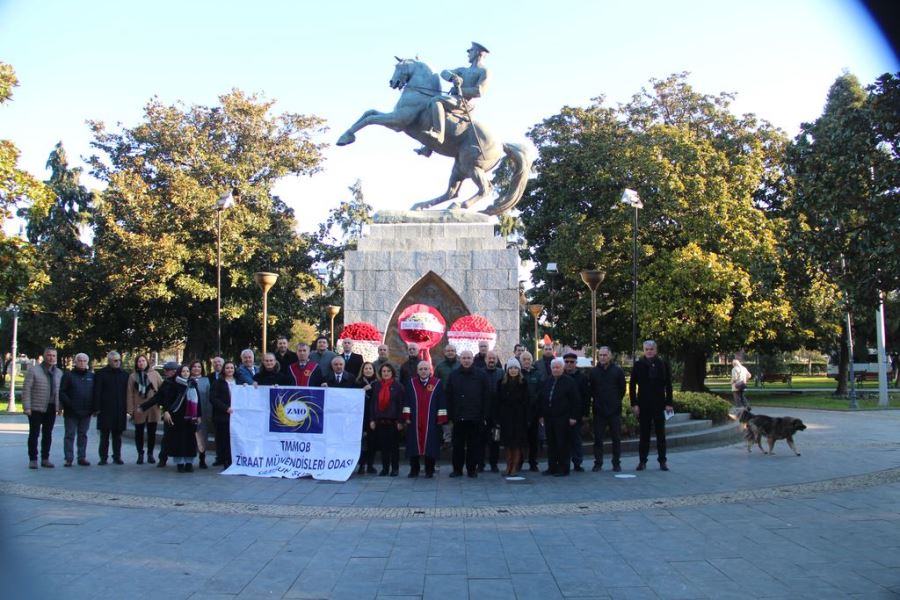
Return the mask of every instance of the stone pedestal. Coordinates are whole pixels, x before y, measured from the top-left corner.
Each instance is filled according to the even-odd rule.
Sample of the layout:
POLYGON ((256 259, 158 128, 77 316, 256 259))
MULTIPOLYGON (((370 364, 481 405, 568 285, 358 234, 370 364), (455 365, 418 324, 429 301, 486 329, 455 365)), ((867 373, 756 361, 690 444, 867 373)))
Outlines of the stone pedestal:
MULTIPOLYGON (((494 226, 488 222, 433 222, 429 223, 375 223, 359 242, 357 251, 346 252, 344 283, 344 323, 368 321, 386 333, 386 341, 395 360, 405 361, 404 346, 397 333, 396 320, 403 309, 412 304, 423 303, 435 306, 447 321, 447 328, 459 317, 474 313, 486 317, 497 330, 497 349, 502 359, 510 356, 514 345, 519 342, 518 252, 506 247, 506 239, 494 235, 494 226)), ((439 346, 432 350, 432 358, 439 360, 447 340, 446 335, 439 346)))

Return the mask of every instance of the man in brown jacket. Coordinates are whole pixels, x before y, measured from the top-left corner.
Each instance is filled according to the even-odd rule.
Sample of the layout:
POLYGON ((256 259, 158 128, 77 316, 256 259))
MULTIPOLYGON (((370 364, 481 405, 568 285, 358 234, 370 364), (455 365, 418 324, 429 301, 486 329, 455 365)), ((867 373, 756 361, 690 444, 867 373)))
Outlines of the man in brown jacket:
POLYGON ((27 443, 29 458, 29 468, 38 469, 38 437, 41 437, 41 467, 51 468, 55 466, 49 459, 52 437, 52 431, 59 408, 59 394, 62 372, 57 366, 57 350, 49 347, 44 350, 42 363, 29 368, 25 376, 22 394, 23 409, 29 420, 29 434, 27 443))

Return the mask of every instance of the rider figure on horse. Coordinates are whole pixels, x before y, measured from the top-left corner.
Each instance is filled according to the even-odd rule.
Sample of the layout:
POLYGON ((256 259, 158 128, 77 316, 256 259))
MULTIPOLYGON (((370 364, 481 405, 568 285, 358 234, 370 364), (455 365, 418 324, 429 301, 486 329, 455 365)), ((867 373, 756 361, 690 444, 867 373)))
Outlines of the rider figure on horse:
MULTIPOLYGON (((439 143, 443 143, 445 134, 445 126, 447 114, 454 115, 461 121, 471 121, 471 112, 474 107, 474 99, 482 96, 487 88, 489 77, 489 71, 482 64, 484 55, 490 53, 483 45, 473 42, 467 53, 470 65, 455 69, 442 71, 440 75, 442 79, 454 84, 449 96, 444 95, 436 96, 432 99, 428 107, 431 115, 431 129, 425 132, 439 143)), ((417 152, 426 156, 431 154, 430 149, 424 147, 417 152)))

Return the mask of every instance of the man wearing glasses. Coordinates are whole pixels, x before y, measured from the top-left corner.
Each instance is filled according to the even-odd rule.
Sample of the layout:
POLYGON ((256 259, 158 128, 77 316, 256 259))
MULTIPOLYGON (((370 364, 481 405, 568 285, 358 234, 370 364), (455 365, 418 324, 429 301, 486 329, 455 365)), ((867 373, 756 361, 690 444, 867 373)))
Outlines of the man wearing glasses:
POLYGON ((577 355, 571 352, 564 355, 564 373, 575 381, 579 395, 578 414, 576 422, 571 429, 570 437, 572 445, 571 450, 572 469, 577 472, 583 472, 583 444, 581 431, 583 419, 589 415, 590 407, 590 388, 587 376, 577 368, 577 355))
POLYGON ((97 427, 100 432, 99 451, 99 465, 108 465, 110 435, 112 438, 112 455, 114 464, 120 465, 124 463, 121 457, 122 433, 126 428, 127 422, 127 390, 129 374, 121 367, 121 357, 118 352, 112 351, 107 354, 107 365, 95 373, 93 399, 94 411, 97 416, 97 427))

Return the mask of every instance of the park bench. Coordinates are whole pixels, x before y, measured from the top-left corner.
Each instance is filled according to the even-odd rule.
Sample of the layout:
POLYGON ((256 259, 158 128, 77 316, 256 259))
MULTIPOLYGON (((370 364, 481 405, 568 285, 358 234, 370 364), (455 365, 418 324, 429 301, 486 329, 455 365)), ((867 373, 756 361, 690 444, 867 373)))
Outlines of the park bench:
POLYGON ((786 384, 790 387, 792 387, 792 373, 765 373, 762 378, 760 385, 763 386, 767 383, 779 382, 786 384))

